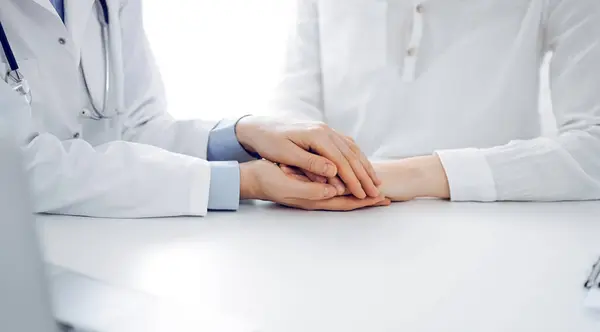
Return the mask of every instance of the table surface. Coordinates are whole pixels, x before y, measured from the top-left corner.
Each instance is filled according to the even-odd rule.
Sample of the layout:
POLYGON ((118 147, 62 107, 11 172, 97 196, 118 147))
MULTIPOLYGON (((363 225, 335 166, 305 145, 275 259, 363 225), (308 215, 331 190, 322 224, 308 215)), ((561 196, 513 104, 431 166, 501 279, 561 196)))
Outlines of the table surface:
POLYGON ((186 218, 131 220, 92 219, 74 217, 40 216, 38 220, 48 260, 110 283, 133 288, 166 298, 184 301, 196 310, 216 311, 256 325, 263 332, 386 332, 390 331, 523 332, 583 332, 600 331, 600 312, 593 312, 581 306, 585 295, 582 285, 600 251, 600 202, 556 203, 458 203, 425 200, 348 213, 305 212, 264 204, 243 205, 238 213, 211 213, 207 218, 186 218))

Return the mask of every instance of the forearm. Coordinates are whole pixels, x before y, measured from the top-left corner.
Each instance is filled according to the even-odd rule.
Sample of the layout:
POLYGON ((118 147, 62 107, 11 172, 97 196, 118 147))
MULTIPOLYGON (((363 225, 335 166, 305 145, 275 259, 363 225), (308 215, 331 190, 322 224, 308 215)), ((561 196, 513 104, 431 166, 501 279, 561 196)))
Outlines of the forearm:
POLYGON ((182 216, 205 216, 210 171, 206 162, 200 159, 173 153, 150 146, 118 141, 94 147, 82 140, 61 141, 50 134, 39 134, 27 145, 22 147, 27 171, 31 181, 31 187, 35 202, 35 212, 96 217, 127 218, 182 216))
POLYGON ((566 132, 555 138, 542 137, 525 141, 514 141, 507 145, 483 149, 465 149, 438 151, 435 155, 373 163, 383 183, 380 189, 383 194, 395 201, 404 201, 422 197, 431 197, 461 201, 478 201, 482 202, 505 201, 542 201, 587 200, 600 199, 600 160, 597 156, 600 152, 600 129, 591 129, 566 132))
POLYGON ((430 197, 446 199, 450 198, 450 191, 446 174, 438 156, 433 155, 390 161, 381 161, 373 163, 379 177, 383 182, 380 188, 381 192, 387 197, 395 201, 404 201, 422 197, 430 197))
POLYGON ((163 114, 157 116, 136 120, 135 123, 127 123, 123 135, 123 139, 127 141, 155 146, 173 152, 187 155, 203 159, 207 159, 207 142, 212 129, 216 124, 216 122, 203 121, 199 120, 176 120, 167 114, 163 114))

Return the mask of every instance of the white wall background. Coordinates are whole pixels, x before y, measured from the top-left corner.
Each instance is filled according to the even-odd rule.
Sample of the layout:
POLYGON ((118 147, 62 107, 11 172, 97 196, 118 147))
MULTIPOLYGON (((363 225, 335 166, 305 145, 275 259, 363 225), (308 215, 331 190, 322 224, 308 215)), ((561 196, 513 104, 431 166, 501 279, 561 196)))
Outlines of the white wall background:
MULTIPOLYGON (((276 83, 280 71, 287 31, 287 27, 293 11, 294 0, 145 0, 145 10, 146 28, 166 85, 170 113, 179 118, 190 118, 217 119, 264 112, 266 101, 276 83)), ((542 75, 541 112, 545 132, 553 133, 555 125, 548 93, 546 68, 542 75)))
POLYGON ((264 105, 276 82, 281 66, 288 24, 294 2, 289 0, 144 0, 145 25, 166 86, 170 113, 179 118, 189 118, 218 119, 251 113, 255 114, 264 112, 264 105))

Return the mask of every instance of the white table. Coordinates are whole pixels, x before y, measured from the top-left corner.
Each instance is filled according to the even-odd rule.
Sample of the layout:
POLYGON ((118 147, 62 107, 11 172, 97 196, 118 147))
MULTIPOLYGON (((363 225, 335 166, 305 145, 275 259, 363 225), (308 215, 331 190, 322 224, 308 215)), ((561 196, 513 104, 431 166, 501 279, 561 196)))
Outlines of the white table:
POLYGON ((117 285, 132 287, 165 297, 185 301, 198 310, 209 308, 258 325, 262 332, 389 332, 393 331, 512 332, 588 332, 600 330, 600 313, 584 310, 582 303, 585 293, 582 286, 592 264, 600 253, 600 203, 500 204, 464 204, 433 201, 421 201, 350 213, 302 212, 263 204, 243 206, 239 213, 212 213, 206 218, 131 220, 109 220, 61 217, 39 217, 47 256, 50 261, 117 285))

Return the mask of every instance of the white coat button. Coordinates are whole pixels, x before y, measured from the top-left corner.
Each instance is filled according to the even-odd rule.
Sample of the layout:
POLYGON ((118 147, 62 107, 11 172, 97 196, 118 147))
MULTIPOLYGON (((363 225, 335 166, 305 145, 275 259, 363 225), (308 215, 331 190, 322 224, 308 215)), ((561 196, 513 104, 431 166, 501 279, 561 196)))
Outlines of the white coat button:
POLYGON ((82 116, 85 117, 89 117, 91 113, 89 109, 85 108, 80 112, 81 117, 82 116))
POLYGON ((416 6, 416 12, 420 14, 424 13, 424 8, 423 4, 420 4, 416 6))
POLYGON ((412 47, 414 48, 409 48, 407 51, 407 55, 411 57, 416 55, 416 50, 417 52, 416 48, 412 47))
POLYGON ((66 39, 61 37, 58 39, 58 41, 61 45, 65 45, 66 43, 66 39))
POLYGON ((78 139, 80 137, 80 133, 78 132, 77 132, 73 134, 73 138, 76 139, 78 139))

